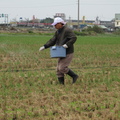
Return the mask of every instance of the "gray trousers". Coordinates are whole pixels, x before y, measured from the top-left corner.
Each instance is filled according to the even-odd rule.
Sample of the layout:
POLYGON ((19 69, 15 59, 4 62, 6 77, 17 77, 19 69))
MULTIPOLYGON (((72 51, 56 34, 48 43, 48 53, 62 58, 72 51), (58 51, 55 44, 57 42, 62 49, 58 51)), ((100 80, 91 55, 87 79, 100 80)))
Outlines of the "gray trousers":
POLYGON ((73 57, 73 53, 69 54, 66 54, 68 55, 64 58, 58 58, 57 69, 56 68, 57 76, 58 77, 64 77, 64 74, 68 73, 69 69, 68 67, 70 63, 71 62, 73 57))

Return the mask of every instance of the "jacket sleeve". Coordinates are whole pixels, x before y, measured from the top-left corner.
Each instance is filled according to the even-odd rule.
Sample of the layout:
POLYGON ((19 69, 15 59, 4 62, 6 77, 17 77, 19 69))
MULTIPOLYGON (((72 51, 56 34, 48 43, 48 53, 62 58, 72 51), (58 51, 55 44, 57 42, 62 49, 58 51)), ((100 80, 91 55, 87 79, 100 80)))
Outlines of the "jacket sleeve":
POLYGON ((67 28, 65 32, 66 40, 67 38, 66 45, 69 47, 75 43, 77 39, 76 35, 74 33, 71 29, 67 28))
POLYGON ((45 49, 50 47, 51 46, 55 45, 56 43, 56 32, 55 35, 44 45, 45 49))

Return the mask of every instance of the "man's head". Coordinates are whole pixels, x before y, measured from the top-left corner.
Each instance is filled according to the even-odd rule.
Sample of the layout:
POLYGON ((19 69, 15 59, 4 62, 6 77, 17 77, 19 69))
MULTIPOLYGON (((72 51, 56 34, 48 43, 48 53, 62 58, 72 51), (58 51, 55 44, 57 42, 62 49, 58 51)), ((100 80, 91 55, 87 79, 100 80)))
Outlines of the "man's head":
POLYGON ((56 29, 60 29, 62 26, 66 24, 67 23, 63 21, 65 20, 61 19, 63 18, 57 17, 54 19, 54 21, 51 25, 55 26, 56 29))

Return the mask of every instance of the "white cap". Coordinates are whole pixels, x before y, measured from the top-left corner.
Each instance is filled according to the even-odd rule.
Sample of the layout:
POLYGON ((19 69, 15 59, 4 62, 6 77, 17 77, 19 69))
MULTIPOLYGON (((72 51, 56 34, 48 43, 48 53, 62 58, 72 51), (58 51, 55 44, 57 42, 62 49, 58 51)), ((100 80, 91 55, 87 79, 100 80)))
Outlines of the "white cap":
POLYGON ((54 19, 54 21, 51 25, 55 26, 58 22, 59 23, 65 24, 67 23, 63 21, 65 20, 61 19, 63 18, 57 17, 54 19))

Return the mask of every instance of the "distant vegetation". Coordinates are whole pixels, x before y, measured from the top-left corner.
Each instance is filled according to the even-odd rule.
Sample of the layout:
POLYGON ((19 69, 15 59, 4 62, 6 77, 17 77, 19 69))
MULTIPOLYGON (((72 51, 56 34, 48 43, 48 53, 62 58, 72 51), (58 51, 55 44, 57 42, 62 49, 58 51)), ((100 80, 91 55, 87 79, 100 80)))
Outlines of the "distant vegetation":
MULTIPOLYGON (((0 28, 0 34, 15 34, 13 33, 18 34, 30 34, 34 35, 32 34, 36 35, 34 34, 39 35, 54 35, 54 32, 57 31, 53 28, 45 28, 29 27, 12 27, 8 26, 8 27, 3 26, 1 27, 0 28)), ((120 35, 120 31, 119 29, 113 32, 108 32, 105 30, 101 28, 96 25, 92 27, 88 27, 86 28, 81 30, 75 29, 74 28, 74 33, 78 36, 94 36, 98 35, 102 34, 100 35, 107 34, 120 35)))
POLYGON ((120 29, 119 29, 115 31, 114 34, 116 35, 120 35, 120 29))

